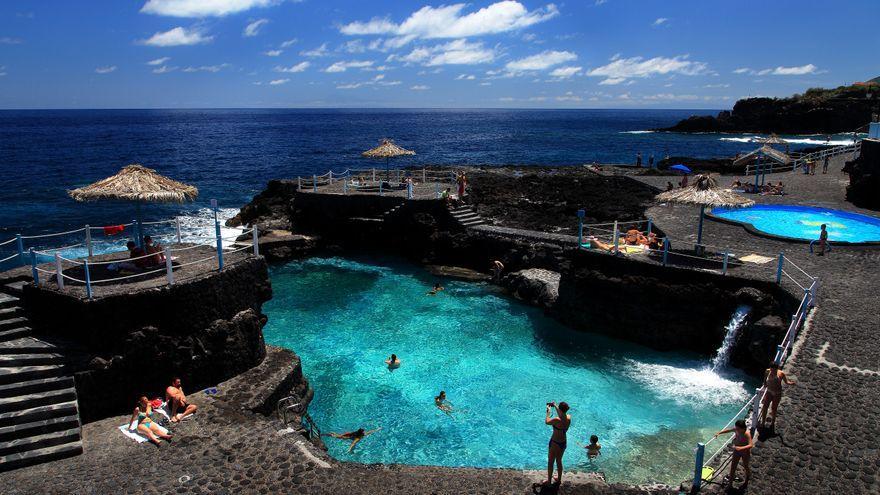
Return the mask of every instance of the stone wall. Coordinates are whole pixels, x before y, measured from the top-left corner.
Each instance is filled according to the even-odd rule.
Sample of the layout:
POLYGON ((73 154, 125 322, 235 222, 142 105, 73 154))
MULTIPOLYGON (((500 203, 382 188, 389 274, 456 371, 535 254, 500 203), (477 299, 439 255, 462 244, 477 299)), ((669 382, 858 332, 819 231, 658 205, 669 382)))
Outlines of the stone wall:
POLYGON ((846 163, 844 170, 849 173, 850 183, 846 189, 846 199, 858 207, 876 210, 880 210, 880 197, 877 193, 880 188, 880 140, 871 140, 867 139, 862 141, 860 156, 856 160, 846 163))
POLYGON ((169 286, 126 293, 119 292, 90 300, 82 300, 47 288, 26 286, 23 297, 26 310, 36 330, 53 338, 70 342, 67 349, 80 349, 79 353, 72 353, 81 415, 87 421, 127 411, 139 395, 156 396, 162 394, 172 376, 180 376, 187 390, 195 390, 218 383, 260 363, 266 354, 261 330, 267 319, 261 312, 262 303, 270 299, 272 293, 265 261, 261 258, 249 258, 224 268, 223 272, 213 272, 169 286))

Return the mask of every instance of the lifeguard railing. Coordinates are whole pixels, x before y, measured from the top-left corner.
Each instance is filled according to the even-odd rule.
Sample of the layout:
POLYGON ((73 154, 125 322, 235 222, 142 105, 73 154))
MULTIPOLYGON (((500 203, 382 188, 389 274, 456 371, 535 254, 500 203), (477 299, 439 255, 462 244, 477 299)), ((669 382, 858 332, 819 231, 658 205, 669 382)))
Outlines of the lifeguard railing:
MULTIPOLYGON (((173 285, 180 270, 189 266, 211 262, 216 263, 216 270, 223 270, 224 260, 234 253, 245 252, 259 256, 259 233, 256 225, 233 236, 222 237, 216 200, 211 201, 214 214, 214 236, 187 236, 186 242, 182 241, 180 217, 164 220, 148 222, 133 221, 129 223, 100 226, 86 225, 82 228, 59 232, 31 235, 18 234, 14 237, 0 243, 0 247, 14 245, 14 253, 0 259, 0 263, 10 262, 25 266, 30 265, 34 283, 40 285, 53 280, 60 291, 64 291, 67 285, 78 284, 85 287, 86 297, 93 298, 97 287, 150 276, 164 272, 166 285, 173 285), (147 227, 158 230, 151 237, 163 241, 162 252, 108 260, 95 260, 95 249, 98 244, 94 238, 94 233, 113 231, 112 235, 123 234, 140 247, 147 227), (113 264, 117 265, 120 271, 130 271, 134 273, 108 278, 96 278, 92 276, 94 271, 113 264), (59 239, 70 240, 78 237, 78 242, 55 247, 45 247, 46 240, 59 239), (188 252, 208 246, 213 252, 207 256, 196 256, 191 260, 188 252), (148 266, 142 260, 150 259, 155 260, 164 257, 164 262, 148 266), (77 248, 84 251, 84 256, 69 254, 65 256, 64 252, 76 252, 77 248), (239 242, 238 237, 251 235, 251 242, 239 242), (182 261, 176 264, 175 257, 180 257, 182 261), (71 275, 74 268, 78 276, 71 275), (42 245, 36 246, 27 246, 35 243, 42 245)), ((128 255, 128 250, 101 252, 101 256, 118 253, 128 255)))
POLYGON ((457 171, 453 169, 402 169, 386 170, 374 168, 354 168, 339 172, 329 171, 321 175, 301 176, 297 177, 298 189, 304 192, 326 192, 329 186, 334 186, 333 191, 343 194, 360 193, 369 193, 381 195, 391 194, 397 191, 404 191, 407 199, 413 199, 416 195, 440 197, 442 190, 441 184, 455 184, 457 177, 457 171))
MULTIPOLYGON (((792 316, 786 333, 777 347, 774 362, 780 366, 784 365, 809 312, 816 304, 819 280, 805 271, 782 252, 774 256, 763 256, 764 263, 748 263, 775 280, 777 284, 794 284, 787 287, 802 294, 799 305, 792 316)), ((675 265, 679 258, 696 264, 702 269, 714 270, 723 275, 727 275, 732 265, 742 266, 747 263, 731 255, 731 249, 704 244, 694 245, 693 253, 670 250, 671 238, 663 237, 656 240, 658 247, 636 246, 635 253, 643 253, 657 257, 664 266, 675 265)), ((653 219, 595 224, 583 224, 584 210, 578 210, 578 248, 583 249, 589 242, 600 241, 599 250, 614 255, 628 255, 630 246, 625 243, 627 234, 633 227, 643 236, 650 237, 653 231, 653 219), (621 229, 621 225, 625 225, 631 229, 621 229)), ((703 468, 722 457, 721 464, 708 481, 721 472, 730 461, 732 436, 719 443, 711 455, 706 458, 706 448, 718 439, 714 437, 702 443, 698 443, 695 449, 695 462, 692 493, 698 492, 703 483, 703 468)), ((719 431, 729 428, 739 419, 746 419, 753 437, 758 425, 760 410, 766 394, 766 387, 762 385, 746 402, 738 412, 719 431)), ((693 245, 688 241, 681 241, 681 245, 693 245)))

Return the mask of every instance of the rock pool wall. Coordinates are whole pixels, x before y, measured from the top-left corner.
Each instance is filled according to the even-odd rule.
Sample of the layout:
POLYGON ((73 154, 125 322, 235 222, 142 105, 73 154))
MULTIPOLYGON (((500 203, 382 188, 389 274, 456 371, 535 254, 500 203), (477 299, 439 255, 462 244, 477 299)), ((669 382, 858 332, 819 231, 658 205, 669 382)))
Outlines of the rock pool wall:
POLYGON ((70 342, 69 349, 79 349, 73 362, 81 416, 88 421, 131 410, 137 396, 144 395, 151 397, 162 395, 172 376, 182 377, 185 390, 192 391, 218 383, 259 364, 265 356, 262 328, 267 319, 261 312, 262 303, 270 299, 272 294, 266 262, 261 258, 249 258, 224 268, 223 272, 213 272, 169 286, 127 293, 124 288, 113 293, 90 300, 82 300, 48 288, 25 286, 23 298, 26 310, 36 329, 41 333, 70 342))

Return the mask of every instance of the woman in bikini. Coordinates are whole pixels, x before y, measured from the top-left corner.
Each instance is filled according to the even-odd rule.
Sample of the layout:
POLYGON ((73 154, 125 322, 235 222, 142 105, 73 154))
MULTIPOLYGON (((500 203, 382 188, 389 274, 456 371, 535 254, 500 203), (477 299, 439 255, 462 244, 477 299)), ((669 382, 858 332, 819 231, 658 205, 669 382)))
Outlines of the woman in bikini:
POLYGON ((134 409, 133 414, 128 424, 137 420, 137 430, 148 438, 153 444, 160 445, 160 439, 171 440, 172 436, 163 432, 163 429, 151 419, 152 408, 147 398, 143 396, 138 400, 138 404, 134 409))
POLYGON ((778 365, 774 361, 765 374, 765 379, 764 384, 766 388, 766 393, 763 400, 761 414, 760 425, 764 426, 769 405, 771 407, 772 423, 775 427, 775 421, 777 417, 777 410, 782 394, 782 384, 792 385, 796 384, 786 376, 784 372, 779 369, 778 365))
POLYGON ((553 430, 548 448, 548 478, 546 484, 552 484, 553 465, 555 460, 558 473, 558 477, 555 484, 561 484, 563 469, 562 459, 567 444, 566 433, 571 424, 571 416, 567 414, 569 407, 566 402, 560 402, 557 406, 553 401, 547 404, 545 419, 545 424, 552 426, 553 430), (557 417, 551 418, 551 408, 555 408, 557 413, 557 417))
POLYGON ((438 396, 435 396, 435 406, 446 414, 451 416, 454 409, 451 403, 447 399, 446 392, 441 390, 438 396))
POLYGON ((365 431, 362 427, 355 431, 342 433, 330 433, 326 435, 334 438, 352 441, 348 450, 349 454, 354 449, 355 445, 361 441, 365 437, 381 430, 382 428, 380 427, 376 429, 367 431, 365 431))
POLYGON ((734 449, 731 459, 731 467, 729 476, 730 484, 734 480, 737 467, 741 460, 746 474, 744 481, 744 485, 748 484, 750 476, 750 455, 753 445, 752 436, 747 428, 744 420, 736 420, 734 428, 722 430, 715 434, 715 437, 731 432, 735 433, 732 443, 734 449))

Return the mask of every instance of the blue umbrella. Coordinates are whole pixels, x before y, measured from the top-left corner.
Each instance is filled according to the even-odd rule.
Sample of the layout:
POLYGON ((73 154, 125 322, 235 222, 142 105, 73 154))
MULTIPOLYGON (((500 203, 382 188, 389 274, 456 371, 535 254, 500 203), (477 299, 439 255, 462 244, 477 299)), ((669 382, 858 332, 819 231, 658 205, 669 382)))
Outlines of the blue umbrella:
POLYGON ((691 169, 688 167, 682 164, 675 164, 677 165, 673 165, 668 169, 671 170, 680 171, 686 174, 688 174, 692 173, 691 169))

